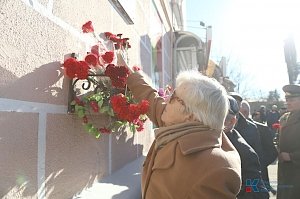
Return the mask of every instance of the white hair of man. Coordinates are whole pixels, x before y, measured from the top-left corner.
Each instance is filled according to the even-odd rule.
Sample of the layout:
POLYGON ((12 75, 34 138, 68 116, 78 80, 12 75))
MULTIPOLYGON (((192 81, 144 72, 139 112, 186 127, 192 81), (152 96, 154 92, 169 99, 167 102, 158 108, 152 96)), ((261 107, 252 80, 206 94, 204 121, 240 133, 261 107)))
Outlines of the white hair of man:
POLYGON ((201 121, 204 125, 208 125, 211 129, 222 130, 224 126, 224 122, 228 111, 229 105, 225 88, 216 80, 208 77, 201 74, 197 71, 190 70, 179 73, 176 79, 176 88, 181 88, 185 93, 181 97, 185 103, 187 112, 192 113, 197 120, 201 121))
POLYGON ((246 118, 250 118, 250 107, 249 103, 245 100, 242 100, 241 104, 240 111, 246 118))

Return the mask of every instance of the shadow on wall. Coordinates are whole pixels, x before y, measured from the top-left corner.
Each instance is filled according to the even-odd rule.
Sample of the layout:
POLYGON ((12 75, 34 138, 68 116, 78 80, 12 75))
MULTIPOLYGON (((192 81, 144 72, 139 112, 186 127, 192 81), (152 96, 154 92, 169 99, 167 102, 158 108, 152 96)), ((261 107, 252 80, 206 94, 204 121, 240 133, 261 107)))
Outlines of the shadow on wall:
MULTIPOLYGON (((108 175, 109 159, 109 135, 103 135, 99 141, 84 131, 80 120, 76 115, 58 114, 47 114, 46 137, 45 172, 46 194, 47 198, 70 198, 77 193, 90 186, 95 182, 108 175)), ((1 170, 0 175, 0 198, 16 198, 17 195, 26 198, 36 197, 37 192, 38 150, 38 129, 39 117, 38 113, 0 112, 0 124, 1 128, 0 141, 0 166, 1 170)), ((9 71, 0 67, 0 98, 16 99, 33 102, 39 102, 65 104, 67 103, 68 79, 64 77, 62 88, 56 85, 63 74, 61 70, 59 62, 53 62, 41 66, 30 73, 20 78, 9 71)), ((143 152, 143 146, 139 144, 134 144, 134 137, 128 134, 125 129, 117 133, 111 135, 111 158, 112 172, 118 169, 137 158, 143 152)), ((100 125, 106 124, 110 120, 103 116, 95 118, 100 125)))
MULTIPOLYGON (((67 100, 64 94, 64 88, 59 88, 61 87, 55 85, 58 81, 63 75, 61 64, 60 62, 53 62, 41 66, 37 68, 32 72, 25 75, 19 78, 2 68, 0 68, 0 97, 3 98, 13 99, 34 102, 48 103, 57 104, 66 104, 67 100)), ((63 85, 68 86, 65 82, 63 85)), ((63 79, 66 81, 66 78, 63 79)))
MULTIPOLYGON (((0 198, 17 198, 36 197, 38 188, 37 176, 38 168, 38 133, 39 113, 26 113, 22 112, 0 112, 0 124, 1 128, 0 139, 0 166, 1 170, 0 175, 0 198)), ((20 78, 4 68, 0 67, 0 98, 16 99, 26 101, 32 102, 36 101, 41 102, 55 102, 57 98, 61 95, 61 99, 66 90, 53 85, 63 76, 60 70, 60 62, 53 62, 41 66, 30 73, 20 78)), ((56 178, 66 170, 65 168, 60 168, 49 175, 46 179, 52 176, 56 178)), ((87 175, 87 179, 82 179, 85 185, 96 176, 87 175)), ((64 116, 63 120, 67 117, 74 123, 74 116, 64 116)), ((76 121, 80 124, 82 122, 76 121)))
MULTIPOLYGON (((75 195, 92 186, 94 182, 98 182, 105 177, 109 176, 109 161, 111 161, 112 167, 112 174, 123 166, 137 158, 137 148, 142 152, 143 146, 139 144, 134 144, 134 140, 133 136, 128 134, 125 130, 121 130, 121 131, 111 134, 111 157, 109 157, 109 135, 104 135, 98 140, 86 133, 87 132, 80 131, 69 133, 60 132, 59 135, 53 136, 51 134, 51 143, 47 150, 52 152, 48 155, 52 158, 46 167, 50 174, 47 180, 47 193, 50 197, 46 198, 70 198, 75 195), (60 153, 60 156, 54 155, 60 153), (67 156, 61 154, 69 154, 67 156), (67 143, 66 140, 70 140, 67 143)), ((114 181, 117 185, 130 187, 131 183, 127 180, 122 182, 122 184, 118 181, 114 181)), ((75 123, 75 129, 82 129, 81 125, 78 121, 78 127, 75 123)))
MULTIPOLYGON (((112 155, 113 153, 112 162, 112 172, 116 171, 128 163, 135 160, 138 157, 142 155, 143 149, 143 145, 134 143, 134 138, 138 138, 135 136, 130 132, 130 133, 126 132, 126 129, 123 129, 118 132, 116 132, 112 135, 114 135, 112 139, 112 155)), ((136 134, 145 133, 147 132, 136 132, 136 134)))

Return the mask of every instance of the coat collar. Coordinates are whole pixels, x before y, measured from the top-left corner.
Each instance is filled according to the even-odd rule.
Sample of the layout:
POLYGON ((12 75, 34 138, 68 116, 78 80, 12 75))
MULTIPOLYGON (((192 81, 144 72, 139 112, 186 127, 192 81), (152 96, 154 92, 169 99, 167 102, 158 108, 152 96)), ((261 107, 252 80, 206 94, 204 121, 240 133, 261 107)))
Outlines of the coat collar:
POLYGON ((221 132, 217 132, 216 130, 207 130, 209 131, 205 131, 198 133, 194 133, 183 137, 178 140, 179 145, 182 153, 185 155, 204 150, 211 148, 221 147, 221 132))
POLYGON ((221 147, 221 132, 218 132, 214 130, 207 130, 209 131, 205 131, 196 133, 192 133, 181 137, 169 143, 161 149, 158 150, 156 155, 154 164, 152 168, 152 170, 159 169, 167 169, 171 167, 174 163, 175 162, 176 148, 178 144, 179 146, 180 151, 184 156, 186 155, 194 153, 205 150, 211 148, 217 148, 221 147))
POLYGON ((288 119, 286 125, 287 126, 295 123, 299 123, 300 119, 300 111, 296 111, 298 112, 290 112, 289 117, 288 115, 288 119))

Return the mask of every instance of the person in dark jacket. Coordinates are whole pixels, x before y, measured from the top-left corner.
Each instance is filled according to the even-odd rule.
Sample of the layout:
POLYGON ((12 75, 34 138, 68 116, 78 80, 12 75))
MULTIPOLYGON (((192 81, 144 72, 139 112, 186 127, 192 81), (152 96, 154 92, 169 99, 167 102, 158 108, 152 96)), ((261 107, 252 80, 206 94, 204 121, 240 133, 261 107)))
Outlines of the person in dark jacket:
POLYGON ((272 107, 270 111, 267 111, 266 119, 267 123, 267 125, 270 129, 272 133, 273 138, 275 138, 276 132, 276 131, 277 130, 273 129, 273 125, 274 123, 278 123, 279 122, 280 114, 278 110, 278 109, 277 105, 272 105, 272 107))
MULTIPOLYGON (((263 159, 262 154, 262 148, 261 139, 256 125, 252 122, 248 120, 239 112, 237 116, 238 121, 234 128, 235 128, 246 141, 250 146, 254 149, 258 156, 260 161, 263 159)), ((238 93, 232 92, 228 94, 233 97, 237 102, 239 107, 241 106, 241 103, 243 99, 238 93)))
POLYGON ((240 156, 241 160, 242 184, 241 190, 237 197, 239 199, 265 199, 269 198, 268 190, 266 188, 263 179, 262 179, 260 163, 258 157, 258 156, 251 146, 249 145, 234 127, 237 121, 237 116, 239 112, 239 108, 236 101, 233 97, 229 96, 228 97, 230 104, 230 108, 227 116, 225 120, 224 127, 225 125, 224 131, 227 136, 237 150, 240 156))
POLYGON ((259 110, 260 114, 260 121, 261 123, 265 123, 266 121, 266 113, 267 115, 266 111, 266 107, 263 105, 261 105, 259 110))
POLYGON ((276 190, 270 185, 268 171, 268 166, 275 161, 278 155, 278 154, 277 150, 273 142, 273 134, 270 128, 265 124, 255 121, 250 118, 250 107, 249 103, 245 100, 244 99, 241 103, 240 112, 244 115, 246 119, 253 122, 257 127, 260 135, 262 146, 262 155, 261 164, 262 176, 266 186, 268 190, 272 192, 274 194, 276 194, 276 190))

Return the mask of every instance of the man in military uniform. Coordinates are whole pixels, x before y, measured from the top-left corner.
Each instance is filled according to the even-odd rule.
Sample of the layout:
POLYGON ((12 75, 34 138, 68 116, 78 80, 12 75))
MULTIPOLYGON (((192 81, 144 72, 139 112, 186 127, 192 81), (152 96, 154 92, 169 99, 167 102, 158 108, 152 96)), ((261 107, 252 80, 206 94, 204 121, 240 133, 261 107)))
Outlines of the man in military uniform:
POLYGON ((278 168, 278 186, 277 199, 296 199, 300 198, 300 85, 287 85, 282 88, 284 89, 288 112, 283 115, 280 119, 281 128, 279 138, 279 144, 278 148, 279 150, 278 161, 279 159, 278 168))

